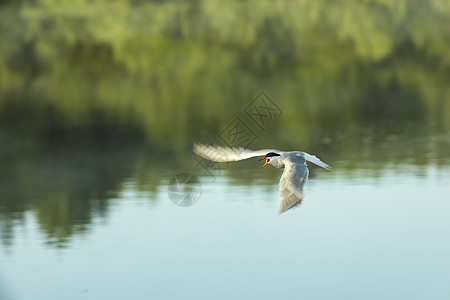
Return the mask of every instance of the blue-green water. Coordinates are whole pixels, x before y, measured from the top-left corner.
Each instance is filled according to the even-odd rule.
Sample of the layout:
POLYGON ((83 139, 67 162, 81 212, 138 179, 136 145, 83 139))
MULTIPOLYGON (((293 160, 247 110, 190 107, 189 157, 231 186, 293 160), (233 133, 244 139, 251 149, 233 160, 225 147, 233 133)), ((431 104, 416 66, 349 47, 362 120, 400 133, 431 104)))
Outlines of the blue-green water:
MULTIPOLYGON (((448 299, 450 274, 449 202, 448 168, 430 167, 420 171, 420 177, 400 172, 385 171, 379 178, 347 178, 338 169, 332 172, 320 171, 307 185, 306 198, 300 207, 281 215, 277 215, 277 184, 242 186, 220 176, 215 183, 203 177, 201 198, 194 206, 186 208, 176 207, 162 188, 153 202, 136 190, 132 180, 125 184, 119 197, 111 199, 108 216, 95 216, 84 234, 73 237, 66 247, 59 249, 48 246, 33 211, 27 212, 23 224, 15 228, 15 243, 0 253, 2 282, 13 299, 178 299, 183 298, 256 299, 448 299)), ((253 176, 258 176, 260 172, 255 170, 253 176)))
POLYGON ((384 1, 333 1, 253 0, 220 2, 213 0, 180 1, 108 0, 77 1, 43 0, 0 0, 0 300, 143 299, 414 299, 450 300, 450 204, 449 200, 450 177, 450 1, 436 0, 384 1), (228 165, 209 165, 192 154, 192 145, 197 142, 262 149, 301 150, 314 154, 333 167, 332 173, 313 166, 301 206, 278 216, 278 182, 281 170, 269 167, 262 169, 256 158, 228 165), (185 208, 174 205, 167 194, 174 174, 194 174, 202 185, 196 205, 185 208))

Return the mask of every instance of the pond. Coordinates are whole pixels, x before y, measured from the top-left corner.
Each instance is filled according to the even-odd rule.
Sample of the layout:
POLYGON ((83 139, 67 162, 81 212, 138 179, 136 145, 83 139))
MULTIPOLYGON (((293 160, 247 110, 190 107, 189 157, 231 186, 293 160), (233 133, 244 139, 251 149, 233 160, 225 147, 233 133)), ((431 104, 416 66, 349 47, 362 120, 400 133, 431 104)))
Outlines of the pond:
POLYGON ((439 0, 416 1, 310 2, 252 0, 219 4, 215 1, 121 1, 79 1, 70 8, 56 0, 34 1, 0 1, 0 300, 49 299, 275 299, 450 299, 450 134, 450 57, 450 6, 439 0), (278 215, 278 182, 282 171, 269 166, 262 169, 258 158, 232 163, 209 163, 192 153, 194 142, 255 149, 301 150, 316 155, 332 167, 331 172, 309 164, 310 174, 302 205, 278 215), (190 202, 181 202, 172 182, 190 177, 190 202))

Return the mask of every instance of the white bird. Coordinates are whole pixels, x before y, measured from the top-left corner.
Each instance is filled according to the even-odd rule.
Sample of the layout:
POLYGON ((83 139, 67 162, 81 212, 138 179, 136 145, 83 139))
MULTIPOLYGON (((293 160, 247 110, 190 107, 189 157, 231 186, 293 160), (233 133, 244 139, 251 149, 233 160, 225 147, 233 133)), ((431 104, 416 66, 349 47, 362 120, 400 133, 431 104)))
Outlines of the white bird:
POLYGON ((227 162, 238 161, 258 156, 263 156, 260 160, 266 160, 262 168, 269 164, 277 168, 284 168, 280 181, 279 186, 280 197, 279 202, 279 212, 280 214, 300 204, 304 197, 303 188, 308 178, 309 171, 305 161, 310 162, 325 169, 330 170, 330 166, 323 162, 317 157, 301 151, 281 151, 273 149, 264 149, 255 151, 243 148, 233 148, 214 146, 199 144, 195 144, 193 150, 196 154, 206 159, 217 162, 227 162))

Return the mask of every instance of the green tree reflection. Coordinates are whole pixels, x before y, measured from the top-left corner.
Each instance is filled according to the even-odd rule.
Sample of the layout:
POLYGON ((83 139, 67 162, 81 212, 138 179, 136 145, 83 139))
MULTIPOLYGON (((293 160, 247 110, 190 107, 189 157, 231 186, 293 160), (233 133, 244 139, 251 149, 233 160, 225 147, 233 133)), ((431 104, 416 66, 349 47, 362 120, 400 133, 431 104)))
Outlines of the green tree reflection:
MULTIPOLYGON (((268 90, 283 110, 283 117, 274 121, 253 145, 325 153, 329 161, 342 162, 341 168, 350 174, 359 168, 369 167, 378 172, 389 165, 414 164, 422 167, 432 160, 423 153, 433 149, 433 162, 442 165, 448 164, 449 142, 446 134, 450 128, 450 7, 447 0, 283 1, 256 0, 223 2, 207 0, 189 1, 32 0, 10 1, 2 0, 0 4, 0 158, 2 165, 0 172, 0 226, 4 243, 11 243, 14 226, 23 219, 26 212, 33 211, 51 243, 63 246, 74 233, 85 231, 94 216, 108 214, 108 200, 119 194, 126 179, 133 178, 139 188, 154 195, 172 172, 181 168, 193 170, 190 149, 193 141, 208 141, 224 128, 261 89, 268 90)), ((229 173, 250 185, 253 178, 233 169, 229 173)))

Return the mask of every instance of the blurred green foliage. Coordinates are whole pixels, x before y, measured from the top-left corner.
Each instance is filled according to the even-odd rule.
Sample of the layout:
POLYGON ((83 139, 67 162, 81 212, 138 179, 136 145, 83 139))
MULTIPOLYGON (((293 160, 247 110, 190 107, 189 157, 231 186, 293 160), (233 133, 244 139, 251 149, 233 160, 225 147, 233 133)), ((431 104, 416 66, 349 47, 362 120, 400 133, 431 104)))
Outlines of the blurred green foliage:
MULTIPOLYGON (((232 1, 225 3, 214 1, 134 1, 41 1, 22 1, 21 5, 4 6, 1 10, 0 70, 2 86, 0 101, 2 105, 13 98, 24 98, 24 92, 41 105, 50 105, 69 122, 79 123, 92 121, 92 111, 99 110, 119 122, 131 120, 144 130, 151 144, 168 145, 192 143, 186 137, 192 136, 201 126, 213 132, 219 131, 239 109, 263 88, 269 91, 286 111, 281 125, 289 132, 298 136, 298 127, 316 127, 323 123, 322 116, 331 124, 358 121, 362 107, 375 106, 381 109, 398 100, 380 97, 391 89, 399 90, 398 96, 407 98, 394 117, 408 115, 408 110, 416 109, 428 119, 432 119, 445 128, 449 128, 450 116, 449 100, 450 32, 450 3, 445 0, 390 1, 382 0, 359 1, 232 1)), ((368 115, 384 113, 375 109, 367 111, 368 115)), ((300 140, 308 140, 308 133, 301 132, 300 140)))
MULTIPOLYGON (((210 0, 184 1, 70 0, 2 0, 0 4, 0 150, 1 171, 0 220, 4 241, 8 241, 14 223, 23 219, 26 211, 32 207, 50 240, 62 245, 74 231, 83 232, 94 214, 106 214, 107 199, 119 195, 127 178, 133 178, 139 189, 155 195, 160 185, 176 170, 193 169, 190 151, 193 142, 212 140, 264 88, 284 111, 282 117, 273 121, 253 146, 299 149, 318 153, 330 163, 340 163, 340 167, 350 172, 359 168, 383 169, 386 163, 424 165, 430 162, 430 148, 439 164, 448 164, 449 145, 447 133, 450 128, 450 3, 446 0, 282 1, 254 0, 225 2, 210 0)), ((229 171, 242 182, 251 184, 252 178, 234 170, 229 171)))

